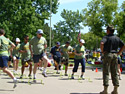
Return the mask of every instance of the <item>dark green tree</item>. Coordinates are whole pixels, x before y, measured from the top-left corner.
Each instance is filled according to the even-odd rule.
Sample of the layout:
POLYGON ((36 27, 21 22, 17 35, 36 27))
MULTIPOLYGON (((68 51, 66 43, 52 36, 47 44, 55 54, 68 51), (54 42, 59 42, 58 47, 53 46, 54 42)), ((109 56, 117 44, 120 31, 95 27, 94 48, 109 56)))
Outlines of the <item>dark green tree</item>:
POLYGON ((117 31, 117 34, 120 38, 121 39, 125 42, 125 0, 122 4, 122 5, 116 14, 115 17, 114 23, 115 23, 117 31))
POLYGON ((72 10, 69 11, 64 9, 61 14, 61 17, 65 20, 63 21, 58 22, 55 26, 54 24, 55 31, 54 29, 55 32, 53 32, 57 35, 54 35, 54 40, 55 38, 57 42, 57 39, 59 41, 63 44, 64 43, 67 41, 71 41, 71 44, 75 44, 74 45, 79 41, 77 39, 78 33, 81 28, 80 23, 82 22, 83 18, 83 17, 79 11, 77 9, 76 13, 75 11, 70 11, 72 10))
MULTIPOLYGON (((29 35, 31 37, 36 34, 36 30, 39 28, 43 29, 43 25, 45 24, 45 20, 48 20, 50 16, 50 0, 1 0, 0 3, 0 18, 1 16, 0 23, 0 28, 1 28, 5 29, 6 33, 6 37, 7 36, 11 39, 16 39, 14 38, 18 37, 22 39, 25 34, 29 35)), ((58 0, 52 0, 52 13, 56 14, 58 6, 59 5, 58 0)))
POLYGON ((83 13, 82 13, 84 18, 83 23, 84 26, 88 26, 91 32, 92 32, 98 36, 101 36, 101 38, 104 34, 104 29, 108 24, 112 24, 114 25, 114 22, 113 24, 115 14, 117 12, 118 6, 118 0, 92 0, 92 1, 88 3, 88 8, 83 9, 83 13))

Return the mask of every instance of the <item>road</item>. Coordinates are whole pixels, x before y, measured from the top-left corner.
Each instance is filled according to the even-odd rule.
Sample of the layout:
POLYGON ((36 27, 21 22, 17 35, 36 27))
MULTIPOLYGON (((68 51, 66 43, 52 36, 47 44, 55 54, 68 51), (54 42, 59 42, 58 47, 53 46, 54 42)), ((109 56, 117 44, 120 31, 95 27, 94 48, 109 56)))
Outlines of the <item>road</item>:
MULTIPOLYGON (((33 83, 32 80, 30 81, 27 76, 28 76, 28 69, 27 67, 25 71, 26 77, 25 76, 23 80, 19 79, 19 83, 18 83, 16 88, 14 89, 13 90, 13 85, 12 81, 13 81, 12 79, 2 72, 0 74, 0 94, 99 94, 99 92, 103 90, 102 70, 103 69, 98 69, 98 71, 97 72, 93 71, 89 68, 87 68, 84 77, 85 75, 85 80, 82 80, 79 78, 81 70, 80 67, 77 73, 75 73, 75 79, 73 80, 69 79, 72 72, 72 67, 69 68, 68 72, 69 76, 64 76, 64 70, 60 70, 60 74, 56 74, 56 71, 52 69, 54 69, 54 67, 49 67, 47 70, 48 77, 46 78, 45 79, 42 75, 42 73, 39 69, 37 72, 37 83, 33 83), (41 83, 42 80, 42 85, 41 83)), ((120 80, 120 86, 118 90, 119 92, 119 94, 124 94, 125 90, 125 73, 123 70, 122 77, 121 75, 122 80, 120 80)), ((109 83, 110 85, 108 89, 109 94, 110 94, 113 89, 113 87, 111 79, 110 79, 109 83)), ((20 73, 20 69, 19 68, 18 73, 20 73)), ((19 75, 15 76, 18 78, 19 78, 19 75)), ((12 70, 11 68, 10 70, 12 70)))

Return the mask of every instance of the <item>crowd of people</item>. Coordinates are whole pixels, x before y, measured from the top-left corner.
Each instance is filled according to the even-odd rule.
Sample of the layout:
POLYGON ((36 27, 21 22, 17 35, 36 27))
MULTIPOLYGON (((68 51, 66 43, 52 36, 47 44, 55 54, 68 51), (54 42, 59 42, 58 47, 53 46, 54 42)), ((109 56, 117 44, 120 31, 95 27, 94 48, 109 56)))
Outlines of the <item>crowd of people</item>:
MULTIPOLYGON (((21 60, 21 65, 22 63, 21 70, 21 74, 20 79, 22 79, 24 75, 24 72, 26 63, 28 63, 29 67, 29 76, 28 74, 29 79, 32 79, 32 70, 33 70, 33 81, 36 82, 36 75, 38 67, 38 64, 43 64, 44 69, 43 70, 42 75, 45 77, 47 77, 46 71, 49 60, 46 53, 47 43, 46 39, 42 36, 43 34, 43 30, 39 29, 37 30, 36 34, 37 35, 30 40, 28 35, 24 35, 24 39, 22 43, 20 43, 20 39, 16 37, 15 44, 7 38, 4 36, 5 32, 3 29, 0 29, 0 68, 12 78, 14 82, 14 86, 15 88, 18 81, 16 77, 14 77, 14 74, 16 74, 18 69, 19 60, 21 60), (12 72, 8 70, 8 64, 9 66, 11 65, 10 60, 11 62, 11 58, 13 62, 13 74, 12 72), (33 69, 32 68, 32 64, 34 65, 33 69)), ((99 94, 108 94, 108 93, 107 89, 109 85, 108 83, 109 75, 109 71, 111 71, 111 76, 113 81, 114 89, 112 93, 110 94, 118 94, 117 89, 119 85, 118 76, 117 71, 118 73, 118 56, 116 55, 121 55, 121 54, 124 49, 124 44, 118 37, 114 36, 114 30, 113 26, 108 26, 107 29, 107 35, 103 37, 103 38, 100 45, 102 55, 103 67, 103 80, 104 90, 99 94), (120 48, 120 49, 117 53, 117 49, 120 48)), ((56 46, 52 47, 50 52, 52 57, 54 61, 55 69, 57 70, 56 74, 60 74, 59 70, 60 70, 61 65, 64 64, 65 66, 65 76, 68 76, 67 70, 68 71, 69 58, 69 54, 72 54, 73 50, 73 46, 72 48, 69 41, 67 41, 64 45, 60 45, 60 42, 56 42, 56 46)), ((82 38, 81 40, 80 38, 79 43, 74 49, 75 56, 74 57, 74 66, 72 72, 71 79, 74 79, 74 73, 77 72, 79 64, 80 62, 82 67, 81 70, 81 74, 80 78, 84 80, 85 67, 86 59, 85 55, 86 53, 84 44, 85 42, 82 38)))

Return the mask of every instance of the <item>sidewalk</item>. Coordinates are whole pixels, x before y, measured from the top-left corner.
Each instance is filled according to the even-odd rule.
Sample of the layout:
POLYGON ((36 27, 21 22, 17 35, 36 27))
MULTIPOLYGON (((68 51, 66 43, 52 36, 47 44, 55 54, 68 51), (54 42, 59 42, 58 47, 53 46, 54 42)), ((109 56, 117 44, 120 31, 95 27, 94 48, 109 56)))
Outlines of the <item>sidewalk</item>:
MULTIPOLYGON (((63 76, 64 74, 64 70, 61 70, 61 75, 59 74, 55 74, 56 71, 52 69, 54 69, 54 67, 49 67, 47 72, 48 76, 49 77, 45 78, 42 76, 42 73, 39 69, 37 72, 37 83, 34 83, 27 78, 28 74, 28 70, 27 68, 25 72, 26 76, 23 80, 19 79, 19 82, 16 88, 14 89, 13 90, 13 85, 12 81, 14 81, 11 79, 3 73, 0 74, 0 94, 99 94, 99 92, 103 90, 103 88, 102 81, 103 83, 102 76, 102 70, 100 69, 98 69, 98 72, 92 71, 91 69, 87 68, 85 74, 85 80, 80 80, 78 76, 80 76, 80 71, 81 73, 80 67, 77 73, 75 73, 75 79, 73 80, 69 79, 68 76, 63 76), (31 84, 28 84, 28 82, 31 82, 31 84), (41 80, 42 82, 44 84, 41 84, 41 80)), ((122 80, 120 80, 119 94, 124 94, 125 84, 125 74, 122 74, 122 80)), ((110 94, 113 89, 113 84, 112 86, 111 78, 109 82, 110 85, 108 90, 110 94)), ((69 68, 68 72, 69 76, 70 76, 72 72, 72 68, 69 68)), ((18 72, 20 73, 20 68, 18 72)), ((17 77, 19 78, 19 74, 17 77)))

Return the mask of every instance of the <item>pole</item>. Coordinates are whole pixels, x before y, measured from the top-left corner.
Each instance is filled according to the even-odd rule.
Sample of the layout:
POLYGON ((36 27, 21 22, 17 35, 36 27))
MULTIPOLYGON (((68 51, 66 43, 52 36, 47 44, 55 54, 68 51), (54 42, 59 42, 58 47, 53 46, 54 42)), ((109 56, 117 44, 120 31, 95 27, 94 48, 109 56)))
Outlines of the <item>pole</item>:
POLYGON ((49 50, 51 50, 51 20, 52 8, 52 0, 50 0, 50 39, 49 46, 49 50))

